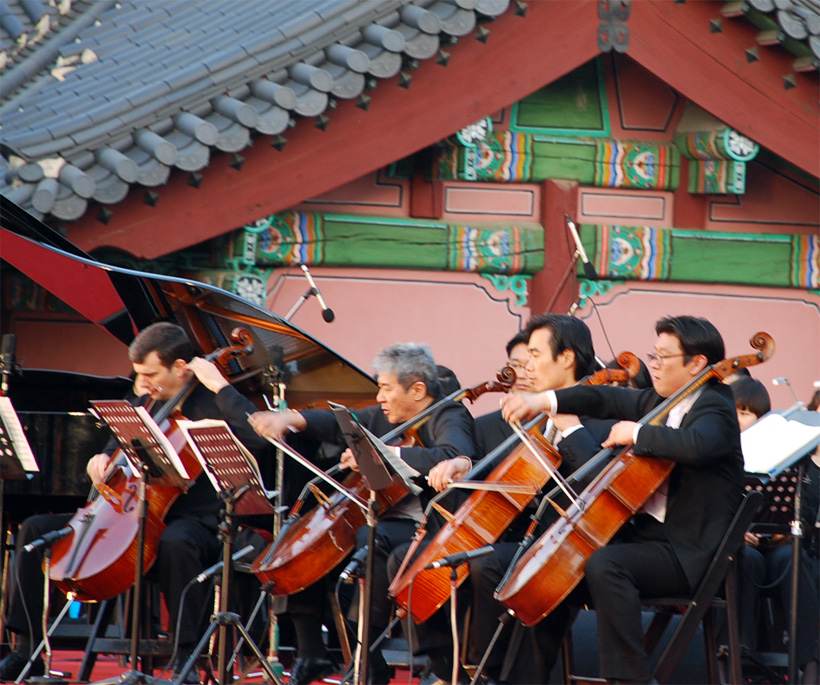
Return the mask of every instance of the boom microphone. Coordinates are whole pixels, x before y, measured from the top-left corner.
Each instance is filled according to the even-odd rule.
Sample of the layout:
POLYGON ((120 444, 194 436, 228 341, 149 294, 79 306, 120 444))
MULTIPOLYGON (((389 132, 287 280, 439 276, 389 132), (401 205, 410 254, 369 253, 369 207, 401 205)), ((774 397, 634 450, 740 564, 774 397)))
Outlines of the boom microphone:
POLYGON ((598 275, 588 258, 584 247, 581 241, 575 224, 571 219, 568 214, 565 214, 565 221, 570 231, 576 246, 577 255, 579 256, 583 264, 584 273, 588 279, 593 280, 598 279, 598 275))
MULTIPOLYGON (((220 561, 205 570, 195 578, 195 582, 201 583, 220 572, 223 568, 224 562, 220 561)), ((231 560, 235 562, 243 558, 249 554, 255 549, 253 545, 250 544, 236 552, 231 556, 231 560)))
POLYGON ((16 334, 4 334, 2 337, 2 352, 0 355, 0 376, 2 377, 0 381, 0 392, 4 397, 8 392, 8 378, 15 371, 16 361, 15 357, 16 343, 16 334))
POLYGON ((73 527, 69 526, 64 527, 64 528, 54 531, 45 534, 36 540, 24 546, 22 551, 30 552, 39 548, 44 547, 51 546, 59 540, 74 532, 73 527))
POLYGON ((477 558, 491 554, 494 550, 492 546, 488 545, 477 549, 464 552, 455 553, 444 557, 425 566, 423 570, 429 570, 447 567, 456 567, 472 559, 477 558))
POLYGON ((361 565, 365 562, 368 552, 368 547, 366 544, 356 552, 342 572, 339 577, 340 582, 345 582, 355 575, 356 575, 361 565))
POLYGON ((322 310, 322 316, 325 322, 331 323, 335 319, 335 315, 332 309, 329 308, 325 302, 320 291, 308 269, 307 265, 301 263, 300 266, 303 271, 308 282, 311 287, 312 294, 315 295, 322 310))

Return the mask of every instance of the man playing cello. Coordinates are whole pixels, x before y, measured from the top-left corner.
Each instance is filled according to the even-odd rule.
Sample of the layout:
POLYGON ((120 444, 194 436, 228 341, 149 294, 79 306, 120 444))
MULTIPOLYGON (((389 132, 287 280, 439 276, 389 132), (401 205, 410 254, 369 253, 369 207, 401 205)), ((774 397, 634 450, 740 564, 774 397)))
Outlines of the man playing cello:
MULTIPOLYGON (((135 389, 144 391, 156 402, 152 412, 174 397, 196 375, 202 384, 195 386, 181 407, 184 416, 192 420, 207 418, 223 418, 229 423, 239 439, 252 451, 266 450, 268 446, 247 425, 247 412, 255 410, 254 405, 227 382, 215 365, 201 358, 195 358, 191 343, 181 326, 161 321, 145 328, 134 340, 129 349, 129 356, 136 374, 135 389)), ((186 584, 219 558, 221 545, 217 537, 221 504, 206 476, 202 474, 188 493, 176 499, 165 519, 166 527, 159 540, 156 565, 157 577, 168 607, 172 630, 176 627, 182 591, 186 584)), ((25 552, 22 547, 49 532, 64 527, 74 514, 44 514, 31 517, 23 522, 18 538, 12 577, 21 581, 13 583, 8 610, 7 625, 17 636, 16 649, 0 663, 0 681, 13 681, 18 677, 40 639, 43 590, 42 553, 25 552)), ((195 584, 189 591, 180 622, 178 642, 181 651, 173 666, 175 680, 204 630, 201 619, 202 607, 207 605, 207 585, 195 584)), ((113 440, 106 451, 91 458, 87 466, 87 473, 95 484, 103 481, 105 471, 116 446, 113 440)), ((32 665, 29 675, 43 675, 43 661, 39 657, 32 665)), ((197 672, 191 670, 187 682, 199 682, 197 672)))
POLYGON ((635 454, 670 460, 676 464, 667 480, 610 544, 592 553, 585 566, 585 585, 596 611, 602 676, 612 681, 650 682, 650 673, 641 622, 641 597, 691 595, 703 576, 740 503, 743 490, 743 466, 738 423, 731 388, 713 379, 672 408, 664 425, 641 425, 636 421, 695 378, 708 366, 724 359, 724 343, 717 329, 705 319, 689 316, 665 317, 657 322, 655 350, 648 355, 654 389, 638 390, 603 386, 583 387, 505 397, 502 401, 503 413, 507 421, 522 421, 541 412, 584 412, 597 417, 623 419, 614 425, 604 447, 631 446, 635 454))
MULTIPOLYGON (((377 404, 356 412, 360 424, 379 437, 416 416, 442 399, 435 362, 427 345, 404 343, 394 345, 380 352, 372 364, 378 378, 377 404)), ((396 447, 399 457, 425 477, 437 463, 453 458, 471 464, 475 454, 474 425, 469 411, 461 404, 450 400, 440 404, 419 430, 420 446, 396 447)), ((386 565, 388 555, 398 545, 410 540, 422 515, 424 502, 411 495, 386 511, 380 512, 376 530, 370 631, 371 639, 377 638, 390 622, 391 603, 387 595, 388 581, 386 565)), ((317 583, 305 590, 315 601, 298 602, 298 595, 290 596, 289 610, 296 626, 300 657, 296 663, 290 681, 291 685, 306 685, 335 671, 335 665, 322 644, 320 620, 315 611, 317 583)), ((290 429, 312 435, 344 446, 344 439, 331 410, 312 410, 302 412, 260 412, 251 416, 251 423, 260 435, 281 438, 290 429)), ((375 685, 388 683, 392 674, 379 649, 370 655, 369 682, 375 685)), ((357 468, 353 454, 347 449, 340 458, 344 468, 357 468)), ((364 526, 356 535, 356 549, 366 545, 367 530, 364 526)))

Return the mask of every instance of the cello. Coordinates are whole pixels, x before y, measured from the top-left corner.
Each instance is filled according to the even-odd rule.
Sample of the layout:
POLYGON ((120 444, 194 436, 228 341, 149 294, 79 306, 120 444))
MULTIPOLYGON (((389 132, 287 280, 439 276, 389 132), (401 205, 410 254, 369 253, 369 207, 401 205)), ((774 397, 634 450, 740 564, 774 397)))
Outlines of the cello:
MULTIPOLYGON (((494 488, 474 492, 469 496, 407 568, 426 532, 425 527, 420 527, 412 545, 405 556, 405 561, 389 587, 389 591, 402 613, 410 612, 415 623, 423 623, 450 598, 450 568, 424 570, 429 564, 450 554, 475 550, 495 542, 536 495, 561 463, 561 456, 539 429, 546 419, 542 418, 529 427, 529 435, 544 454, 544 460, 538 457, 525 445, 520 445, 486 476, 486 482, 493 484, 494 488), (408 604, 411 583, 414 591, 412 606, 408 604), (532 484, 530 488, 520 488, 521 483, 532 484)), ((636 355, 625 351, 616 360, 621 369, 601 369, 579 383, 595 385, 617 382, 626 382, 638 373, 640 365, 636 355)), ((498 447, 478 464, 464 479, 476 479, 483 469, 485 461, 492 462, 498 452, 498 447)), ((463 564, 457 568, 457 585, 462 584, 469 572, 469 565, 463 564)))
MULTIPOLYGON (((134 583, 138 552, 138 489, 141 481, 130 469, 118 467, 126 463, 123 449, 118 449, 113 455, 106 471, 107 479, 96 486, 100 495, 78 510, 65 527, 73 531, 53 545, 49 575, 51 582, 65 593, 74 593, 79 602, 96 602, 112 598, 129 589, 134 583)), ((193 374, 174 397, 168 400, 153 417, 179 456, 192 482, 201 474, 202 469, 176 422, 182 417, 178 409, 199 382, 193 374)), ((148 483, 146 495, 148 509, 146 513, 143 571, 147 571, 156 559, 159 539, 165 527, 163 519, 177 498, 186 492, 187 488, 155 485, 148 483)), ((252 353, 252 337, 246 329, 236 328, 230 335, 236 344, 215 351, 204 357, 224 366, 231 358, 252 353)))
MULTIPOLYGON (((279 536, 254 561, 250 569, 275 595, 289 595, 300 591, 316 582, 338 565, 354 549, 356 531, 366 523, 364 511, 354 500, 365 501, 369 492, 365 480, 360 472, 352 472, 340 483, 346 493, 336 491, 328 497, 315 487, 310 488, 320 504, 303 516, 299 515, 303 501, 296 502, 283 526, 279 536)), ((515 371, 508 365, 498 371, 496 379, 484 382, 471 388, 461 389, 432 405, 411 420, 395 428, 381 439, 388 444, 400 436, 409 434, 418 443, 417 431, 443 401, 468 399, 474 401, 486 392, 507 391, 515 381, 515 371)), ((394 485, 376 492, 380 512, 394 505, 409 493, 394 475, 394 485)))
MULTIPOLYGON (((519 558, 496 589, 495 597, 525 625, 532 626, 552 611, 577 585, 583 577, 585 564, 594 551, 606 545, 623 525, 640 509, 671 473, 675 463, 670 460, 635 455, 631 445, 616 452, 611 449, 602 450, 592 461, 598 463, 615 456, 553 525, 519 558)), ((713 379, 723 380, 737 370, 761 363, 769 358, 774 350, 774 341, 767 333, 759 332, 749 342, 758 353, 729 358, 706 367, 699 375, 660 404, 639 422, 644 425, 660 425, 671 409, 713 379)))

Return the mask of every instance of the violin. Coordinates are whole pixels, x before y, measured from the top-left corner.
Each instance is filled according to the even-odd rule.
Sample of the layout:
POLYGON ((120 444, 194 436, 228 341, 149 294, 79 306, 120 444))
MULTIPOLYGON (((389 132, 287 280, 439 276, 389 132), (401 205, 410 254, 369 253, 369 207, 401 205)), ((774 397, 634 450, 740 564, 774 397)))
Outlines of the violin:
MULTIPOLYGON (((426 533, 425 526, 420 527, 398 573, 387 590, 405 615, 409 610, 415 623, 423 623, 449 599, 451 585, 449 568, 424 570, 429 564, 450 554, 471 551, 495 542, 543 487, 561 463, 561 456, 543 434, 546 417, 540 417, 527 426, 527 432, 542 454, 536 456, 527 445, 520 444, 486 477, 486 481, 495 485, 493 489, 473 492, 435 535, 428 546, 409 564, 426 533), (411 583, 413 587, 412 607, 407 605, 411 583)), ((630 352, 624 352, 616 359, 620 369, 603 369, 582 380, 580 384, 598 385, 616 382, 626 382, 638 373, 640 366, 638 358, 630 352)), ((465 480, 475 479, 505 448, 506 442, 488 455, 466 476, 465 480)), ((469 565, 463 564, 457 568, 457 585, 461 584, 469 573, 469 565)))
MULTIPOLYGON (((300 591, 318 581, 344 560, 354 548, 356 531, 366 523, 364 512, 350 497, 365 501, 370 494, 361 472, 352 472, 341 482, 346 494, 336 491, 328 497, 316 488, 310 488, 320 504, 303 516, 299 513, 303 502, 296 502, 279 535, 253 562, 251 570, 275 595, 287 595, 300 591)), ((496 378, 472 387, 458 390, 430 406, 414 418, 395 428, 380 439, 389 444, 401 436, 405 436, 405 444, 419 444, 418 431, 440 405, 447 400, 459 401, 466 398, 474 401, 486 392, 507 391, 515 381, 515 370, 506 365, 497 373, 496 378)), ((394 475, 394 485, 375 493, 380 512, 396 504, 409 493, 398 477, 394 475)))
MULTIPOLYGON (((594 551, 606 545, 618 531, 645 503, 670 474, 674 466, 674 461, 635 455, 631 445, 617 452, 607 449, 593 457, 593 462, 610 461, 550 528, 515 563, 496 590, 495 597, 503 604, 525 625, 532 626, 548 614, 573 590, 583 577, 585 564, 594 551)), ((774 341, 767 333, 759 332, 749 341, 757 353, 727 359, 707 367, 695 378, 667 399, 641 420, 641 424, 658 425, 663 422, 671 409, 712 379, 722 380, 739 369, 758 364, 768 359, 774 351, 774 341)))
MULTIPOLYGON (((78 510, 67 525, 74 531, 53 545, 49 573, 51 582, 65 593, 75 593, 77 601, 96 602, 112 598, 129 589, 135 580, 139 528, 138 491, 140 480, 130 469, 112 468, 126 463, 123 449, 117 449, 106 470, 107 480, 97 485, 100 495, 78 510)), ((195 481, 202 471, 201 465, 194 455, 177 423, 183 417, 178 410, 199 382, 193 374, 175 396, 167 402, 153 417, 177 452, 191 480, 195 481)), ((145 523, 144 568, 146 572, 156 560, 159 539, 165 527, 163 520, 171 506, 184 491, 181 487, 151 485, 150 480, 146 488, 147 509, 145 523)), ((232 357, 249 354, 253 351, 251 334, 246 329, 236 328, 230 336, 236 344, 215 351, 204 358, 224 366, 232 357)))

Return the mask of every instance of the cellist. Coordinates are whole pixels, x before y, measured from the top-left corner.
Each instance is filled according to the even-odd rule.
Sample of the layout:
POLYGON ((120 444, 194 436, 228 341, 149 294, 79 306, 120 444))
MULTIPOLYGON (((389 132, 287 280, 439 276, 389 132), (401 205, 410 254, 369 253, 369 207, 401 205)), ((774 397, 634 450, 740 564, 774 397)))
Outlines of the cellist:
MULTIPOLYGON (((181 326, 166 322, 158 322, 143 329, 129 346, 129 357, 136 375, 135 392, 143 392, 155 401, 152 411, 156 411, 196 376, 202 384, 195 386, 181 407, 184 416, 192 420, 207 418, 225 419, 248 449, 258 453, 268 448, 268 444, 257 436, 247 423, 247 413, 255 410, 254 405, 227 382, 213 363, 194 356, 194 348, 181 326)), ((155 568, 160 587, 168 607, 172 629, 176 626, 182 591, 186 584, 219 558, 221 547, 217 534, 221 503, 204 473, 189 491, 175 501, 165 519, 167 526, 160 537, 155 568)), ((21 581, 13 583, 8 608, 7 626, 16 634, 16 649, 0 663, 0 681, 14 681, 23 669, 41 638, 41 620, 43 592, 42 552, 23 552, 23 547, 48 532, 62 528, 74 514, 42 514, 25 519, 18 536, 13 576, 21 581)), ((173 666, 173 680, 179 674, 204 630, 202 623, 202 607, 207 605, 207 585, 195 584, 189 591, 184 605, 178 640, 180 650, 173 666)), ((107 465, 117 446, 113 439, 104 452, 92 457, 87 464, 87 472, 94 483, 102 482, 107 465)), ((43 660, 38 658, 28 673, 35 676, 43 674, 43 660)), ((190 670, 187 682, 199 683, 196 670, 190 670)))
POLYGON ((636 422, 711 365, 725 359, 724 343, 718 330, 708 320, 691 316, 670 316, 657 321, 655 349, 648 355, 653 388, 640 390, 602 386, 572 388, 503 398, 503 414, 508 421, 522 421, 543 411, 547 413, 584 411, 597 417, 619 419, 602 445, 608 447, 633 445, 634 454, 671 460, 676 464, 667 480, 610 544, 592 553, 585 566, 585 582, 580 585, 574 598, 582 600, 587 592, 596 611, 600 654, 600 675, 610 681, 651 682, 641 622, 641 598, 675 595, 690 596, 701 580, 740 503, 743 490, 743 464, 737 415, 730 387, 712 379, 671 409, 665 425, 641 425, 636 422))
MULTIPOLYGON (((380 436, 414 417, 442 398, 436 365, 428 345, 400 342, 381 351, 373 361, 379 388, 376 398, 378 404, 355 412, 361 424, 375 435, 380 436)), ((438 407, 418 432, 422 445, 395 447, 399 457, 420 473, 422 480, 438 462, 453 458, 472 463, 475 452, 474 423, 469 411, 460 403, 448 399, 438 407)), ((374 559, 370 636, 374 641, 388 625, 392 606, 387 594, 388 582, 386 564, 389 553, 398 545, 411 539, 422 513, 423 502, 415 497, 408 497, 389 510, 380 512, 376 532, 377 547, 374 559)), ((322 601, 322 590, 316 592, 316 583, 301 593, 290 597, 288 609, 296 627, 299 655, 289 682, 293 685, 304 685, 334 673, 338 669, 322 642, 320 617, 316 612, 316 603, 322 601)), ((342 445, 344 438, 330 409, 309 411, 259 412, 251 417, 252 426, 263 436, 282 437, 289 429, 342 445)), ((379 649, 370 654, 369 681, 372 685, 384 685, 390 681, 392 673, 379 649)), ((355 457, 346 449, 341 456, 342 467, 356 469, 355 457)), ((366 545, 367 530, 364 526, 356 535, 356 549, 366 545)))
MULTIPOLYGON (((509 360, 523 367, 522 377, 511 392, 543 391, 571 386, 597 369, 590 331, 583 321, 564 314, 546 314, 531 319, 523 331, 510 341, 509 360)), ((494 590, 512 559, 525 532, 532 510, 525 510, 493 547, 493 554, 471 560, 468 581, 472 588, 472 596, 467 661, 475 664, 480 661, 492 638, 504 609, 493 597, 494 590)), ((560 472, 566 476, 597 452, 612 423, 571 416, 555 416, 545 427, 546 432, 564 459, 560 472)), ((530 684, 546 682, 558 652, 564 625, 569 619, 569 612, 555 612, 555 616, 528 631, 518 666, 511 675, 511 681, 530 684)), ((451 680, 453 652, 447 607, 443 607, 429 619, 416 627, 420 651, 427 652, 431 662, 431 677, 425 683, 439 683, 451 680)), ((440 492, 452 480, 461 480, 466 474, 459 460, 451 460, 434 467, 428 477, 431 485, 440 492)), ((493 650, 484 672, 492 680, 497 680, 504 657, 504 646, 509 637, 509 628, 493 650)), ((391 562, 395 571, 406 550, 399 549, 391 562)), ((480 416, 476 421, 477 426, 494 426, 480 416)), ((501 440, 507 432, 496 428, 493 433, 501 440)), ((480 441, 489 451, 495 445, 480 441)))

